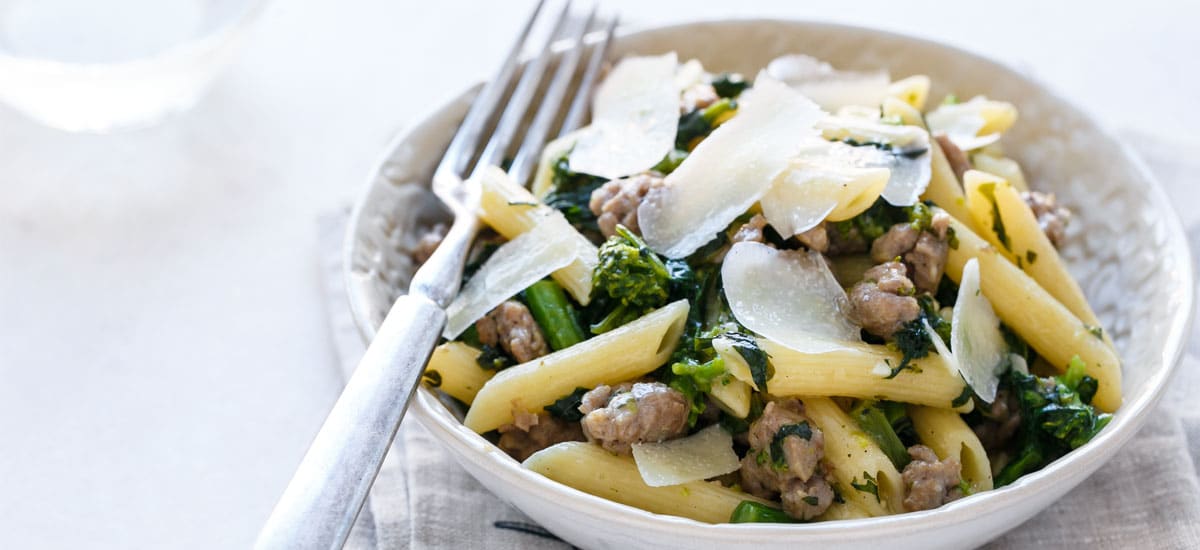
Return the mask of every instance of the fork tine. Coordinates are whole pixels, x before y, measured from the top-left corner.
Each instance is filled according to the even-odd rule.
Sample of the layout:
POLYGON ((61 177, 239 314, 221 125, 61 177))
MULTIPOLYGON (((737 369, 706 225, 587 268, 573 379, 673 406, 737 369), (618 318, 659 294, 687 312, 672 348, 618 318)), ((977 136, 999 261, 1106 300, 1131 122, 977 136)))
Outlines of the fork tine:
POLYGON ((569 13, 571 0, 565 1, 552 30, 547 34, 540 55, 527 65, 494 131, 478 161, 472 173, 486 166, 500 164, 522 121, 529 105, 539 86, 552 53, 551 48, 556 37, 560 32, 569 13))
POLYGON ((565 52, 556 70, 552 80, 542 100, 542 104, 526 132, 509 171, 514 180, 522 185, 527 181, 536 165, 547 135, 561 107, 563 98, 574 76, 583 51, 585 47, 584 40, 596 14, 597 7, 594 3, 590 12, 575 33, 573 46, 565 52))
POLYGON ((520 54, 533 26, 545 4, 545 0, 539 0, 511 48, 508 55, 493 78, 485 84, 474 101, 436 169, 434 181, 439 181, 445 176, 463 176, 473 153, 476 149, 488 121, 495 112, 514 74, 520 54))
POLYGON ((614 35, 615 29, 618 24, 618 17, 614 16, 607 26, 603 40, 594 48, 575 96, 558 135, 562 136, 579 127, 591 98, 591 93, 601 66, 614 35))

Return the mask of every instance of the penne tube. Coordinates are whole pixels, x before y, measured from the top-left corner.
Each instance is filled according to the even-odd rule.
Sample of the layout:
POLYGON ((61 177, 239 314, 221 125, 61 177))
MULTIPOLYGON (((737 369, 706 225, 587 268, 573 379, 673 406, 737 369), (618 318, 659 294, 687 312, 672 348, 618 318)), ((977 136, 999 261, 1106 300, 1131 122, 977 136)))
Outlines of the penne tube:
POLYGON ((972 164, 975 169, 995 175, 1006 180, 1019 191, 1023 192, 1029 190, 1028 184, 1018 163, 1012 159, 992 156, 987 154, 974 154, 972 158, 972 164))
POLYGON ((710 395, 717 403, 719 407, 727 413, 737 418, 743 419, 747 417, 750 409, 751 395, 751 386, 731 375, 727 374, 712 382, 710 395))
POLYGON ((1114 412, 1121 404, 1121 377, 1120 362, 1114 350, 1103 340, 1095 336, 1083 322, 1026 274, 960 221, 956 219, 951 221, 957 240, 957 246, 950 249, 946 264, 946 274, 957 283, 961 279, 963 267, 970 258, 978 258, 981 278, 981 289, 1000 319, 1060 372, 1065 371, 1072 357, 1078 355, 1086 364, 1087 374, 1097 379, 1099 387, 1092 404, 1104 412, 1114 412))
POLYGON ((590 301, 593 271, 597 264, 598 248, 572 226, 561 213, 543 204, 527 190, 515 182, 502 170, 496 167, 488 167, 479 181, 481 186, 480 215, 482 220, 507 239, 512 239, 540 224, 553 224, 555 232, 570 234, 577 243, 576 258, 568 265, 553 272, 552 276, 580 305, 587 305, 590 301))
MULTIPOLYGON (((863 344, 847 345, 846 349, 822 353, 802 353, 765 339, 759 339, 759 346, 770 356, 775 375, 768 381, 767 388, 773 396, 836 396, 895 401, 945 408, 954 408, 953 402, 964 394, 965 384, 959 375, 950 369, 941 356, 931 352, 928 356, 914 361, 915 369, 905 369, 892 379, 886 378, 891 367, 898 366, 902 357, 900 353, 889 350, 883 346, 863 344)), ((964 407, 969 410, 972 403, 968 400, 964 407)))
POLYGON ((918 112, 924 109, 931 85, 931 79, 925 75, 915 75, 890 83, 887 93, 888 99, 897 99, 909 105, 918 112))
POLYGON ((593 388, 601 384, 615 384, 647 374, 665 363, 673 352, 683 329, 689 307, 684 299, 663 307, 616 329, 534 360, 501 371, 485 384, 476 396, 464 420, 464 425, 480 434, 513 422, 512 409, 516 403, 532 412, 536 412, 580 387, 593 388))
POLYGON ((1021 197, 1017 189, 1006 180, 978 170, 970 170, 964 177, 968 207, 983 237, 998 251, 1019 267, 1077 317, 1093 327, 1100 327, 1100 322, 1091 308, 1082 290, 1071 275, 1056 249, 1041 229, 1033 212, 1021 197), (1004 243, 1000 237, 1000 230, 1004 236, 1004 243))
POLYGON ((720 483, 700 480, 671 486, 651 487, 644 482, 632 458, 613 454, 594 444, 581 442, 565 442, 549 447, 530 456, 523 464, 525 468, 558 482, 589 494, 659 514, 673 515, 708 523, 727 523, 738 504, 747 500, 773 506, 778 505, 734 489, 724 487, 720 483))
POLYGON ((951 410, 920 406, 908 406, 908 413, 918 437, 922 444, 932 449, 940 459, 954 458, 962 465, 962 477, 969 485, 971 493, 993 489, 993 481, 989 459, 981 443, 975 433, 966 423, 959 414, 951 410))
POLYGON ((436 388, 466 404, 470 405, 478 392, 494 373, 481 367, 476 361, 482 351, 461 342, 447 342, 435 348, 425 369, 424 381, 427 385, 436 388))
POLYGON ((808 397, 801 399, 805 407, 805 414, 824 432, 825 458, 836 480, 839 492, 846 501, 870 516, 880 516, 903 512, 904 487, 901 475, 886 455, 871 438, 860 429, 855 422, 830 399, 823 397, 808 397), (874 493, 869 489, 874 484, 874 493))
POLYGON ((930 183, 922 196, 923 200, 931 201, 953 217, 969 227, 974 227, 974 223, 967 208, 962 187, 940 146, 935 139, 930 139, 930 146, 932 151, 930 183))

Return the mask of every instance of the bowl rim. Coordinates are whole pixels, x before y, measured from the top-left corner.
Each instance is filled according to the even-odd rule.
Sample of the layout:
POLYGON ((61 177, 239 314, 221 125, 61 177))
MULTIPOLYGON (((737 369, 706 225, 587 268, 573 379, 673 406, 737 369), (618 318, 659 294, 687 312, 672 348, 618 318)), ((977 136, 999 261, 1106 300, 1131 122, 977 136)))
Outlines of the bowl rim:
MULTIPOLYGON (((802 536, 824 540, 868 539, 913 528, 932 529, 956 524, 1027 501, 1056 478, 1068 477, 1071 470, 1095 470, 1139 431, 1176 373, 1193 320, 1195 285, 1193 262, 1184 227, 1160 182, 1139 155, 1100 118, 1063 96, 1041 78, 986 55, 945 43, 904 33, 813 18, 762 17, 692 18, 664 25, 640 25, 619 29, 615 41, 652 33, 678 31, 699 25, 746 24, 797 24, 853 32, 918 43, 987 65, 989 70, 1008 71, 1026 80, 1043 94, 1074 109, 1116 147, 1144 186, 1149 202, 1165 221, 1164 257, 1180 257, 1178 272, 1185 284, 1176 296, 1179 307, 1171 317, 1162 352, 1163 368, 1144 380, 1149 390, 1121 406, 1109 426, 1088 443, 1011 484, 943 505, 937 509, 878 517, 800 524, 709 524, 682 517, 654 513, 586 493, 527 470, 481 436, 469 430, 446 414, 431 409, 442 406, 431 390, 421 386, 410 406, 415 416, 444 445, 454 446, 462 456, 482 455, 477 459, 488 462, 490 472, 531 494, 562 507, 615 520, 634 527, 656 531, 687 529, 691 536, 719 535, 766 540, 784 536, 802 536)), ((367 343, 376 333, 363 296, 354 288, 352 267, 357 231, 374 183, 399 146, 413 138, 431 119, 427 116, 404 128, 387 144, 371 169, 366 184, 350 214, 343 245, 343 274, 354 322, 367 343)), ((480 80, 446 99, 427 113, 440 113, 471 96, 482 85, 480 80)))

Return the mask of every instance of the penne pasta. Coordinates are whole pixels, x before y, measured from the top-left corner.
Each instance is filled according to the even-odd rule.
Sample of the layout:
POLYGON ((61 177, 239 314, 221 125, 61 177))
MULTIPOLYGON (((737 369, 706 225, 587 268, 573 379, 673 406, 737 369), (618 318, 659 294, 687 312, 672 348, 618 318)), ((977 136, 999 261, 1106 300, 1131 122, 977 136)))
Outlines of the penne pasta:
POLYGON ((1099 387, 1092 404, 1104 412, 1114 412, 1121 404, 1121 374, 1119 358, 1107 343, 1093 334, 1085 324, 1032 279, 959 220, 951 220, 958 246, 950 248, 946 264, 946 275, 956 282, 960 280, 965 262, 973 257, 978 259, 981 277, 981 289, 1002 321, 1059 371, 1065 371, 1072 357, 1078 355, 1086 364, 1087 374, 1097 379, 1099 387))
POLYGON ((902 100, 892 97, 884 98, 881 108, 884 119, 890 119, 897 118, 901 122, 906 125, 914 126, 926 128, 920 111, 916 108, 902 100))
POLYGON ((746 418, 749 413, 752 387, 731 375, 727 374, 712 383, 710 395, 725 412, 737 418, 746 418))
POLYGON ((904 487, 900 473, 886 455, 870 437, 859 429, 856 423, 831 400, 823 397, 808 397, 801 399, 805 407, 805 414, 824 432, 825 458, 837 482, 838 491, 844 499, 870 516, 880 516, 903 512, 904 487), (874 484, 874 492, 869 488, 874 484))
POLYGON ((1021 198, 1016 188, 1004 179, 978 170, 970 170, 964 177, 968 207, 978 227, 984 229, 980 234, 998 251, 1019 267, 1083 322, 1094 327, 1100 327, 1100 322, 1091 308, 1082 290, 1068 271, 1057 250, 1039 226, 1035 214, 1021 198))
POLYGON ((665 363, 676 346, 689 310, 688 302, 682 300, 667 305, 623 326, 590 339, 526 363, 503 370, 486 383, 476 396, 464 420, 464 425, 481 434, 512 422, 514 401, 530 411, 538 411, 579 387, 593 388, 601 384, 615 384, 647 374, 665 363))
POLYGON ((1006 180, 1019 191, 1024 192, 1029 190, 1028 184, 1018 163, 1012 159, 984 154, 974 154, 972 158, 972 164, 975 169, 995 175, 1006 180))
MULTIPOLYGON (((965 385, 959 375, 950 369, 939 355, 935 354, 914 361, 915 370, 905 369, 892 379, 886 378, 891 368, 899 365, 901 354, 876 345, 861 344, 841 350, 823 353, 802 353, 765 339, 759 339, 759 345, 770 357, 775 373, 767 385, 768 391, 775 396, 837 396, 887 400, 953 409, 952 403, 964 394, 965 385)), ((971 407, 969 400, 963 407, 971 407)))
POLYGON ((908 406, 908 413, 918 437, 923 445, 930 447, 942 460, 953 458, 959 461, 962 467, 962 476, 969 486, 971 493, 993 489, 993 482, 989 459, 983 446, 974 432, 966 423, 959 414, 951 410, 921 406, 908 406))
POLYGON ((516 183, 502 170, 496 167, 488 167, 480 179, 481 190, 480 213, 482 220, 507 239, 512 239, 540 224, 553 224, 555 232, 570 234, 577 243, 576 258, 568 265, 553 272, 552 276, 580 305, 587 305, 590 300, 593 271, 597 263, 597 247, 572 227, 561 213, 543 204, 527 190, 516 183))
POLYGON ((426 367, 424 380, 427 385, 436 388, 466 404, 470 405, 478 392, 494 373, 481 367, 476 361, 480 354, 480 350, 461 342, 447 342, 435 348, 426 367))
POLYGON ((568 442, 555 445, 533 454, 522 464, 525 468, 586 493, 655 513, 673 515, 708 523, 727 523, 738 504, 747 500, 774 506, 767 501, 722 485, 718 482, 696 481, 671 486, 651 487, 644 482, 633 459, 629 457, 615 455, 594 444, 579 442, 568 442))
POLYGON ((914 75, 891 83, 888 88, 887 94, 889 98, 899 99, 918 111, 924 110, 931 85, 931 81, 929 77, 925 75, 914 75))
POLYGON ((967 208, 962 187, 939 144, 934 140, 929 140, 932 151, 930 183, 922 196, 923 200, 931 201, 956 219, 970 227, 975 227, 967 208))

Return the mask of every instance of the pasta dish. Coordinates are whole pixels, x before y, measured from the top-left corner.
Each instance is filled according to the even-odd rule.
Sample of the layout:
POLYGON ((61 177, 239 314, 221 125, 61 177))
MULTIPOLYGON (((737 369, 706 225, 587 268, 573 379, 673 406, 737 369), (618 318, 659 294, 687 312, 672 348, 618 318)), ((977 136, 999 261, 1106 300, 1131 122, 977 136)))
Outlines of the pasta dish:
MULTIPOLYGON (((465 426, 488 438, 527 469, 584 492, 647 510, 711 523, 828 521, 926 510, 1013 482, 1090 441, 1121 404, 1121 365, 1115 348, 1057 250, 1069 240, 1070 211, 1029 185, 1017 161, 1005 155, 1001 137, 1018 121, 1015 105, 983 96, 930 100, 931 79, 921 74, 895 80, 885 71, 843 71, 803 54, 778 57, 756 76, 709 72, 696 60, 682 62, 673 54, 624 58, 611 69, 594 97, 591 124, 548 143, 529 188, 496 166, 476 177, 486 229, 474 247, 461 292, 447 310, 448 324, 426 370, 425 383, 466 406, 465 426)), ((413 242, 414 262, 426 259, 446 231, 440 225, 413 242)))

